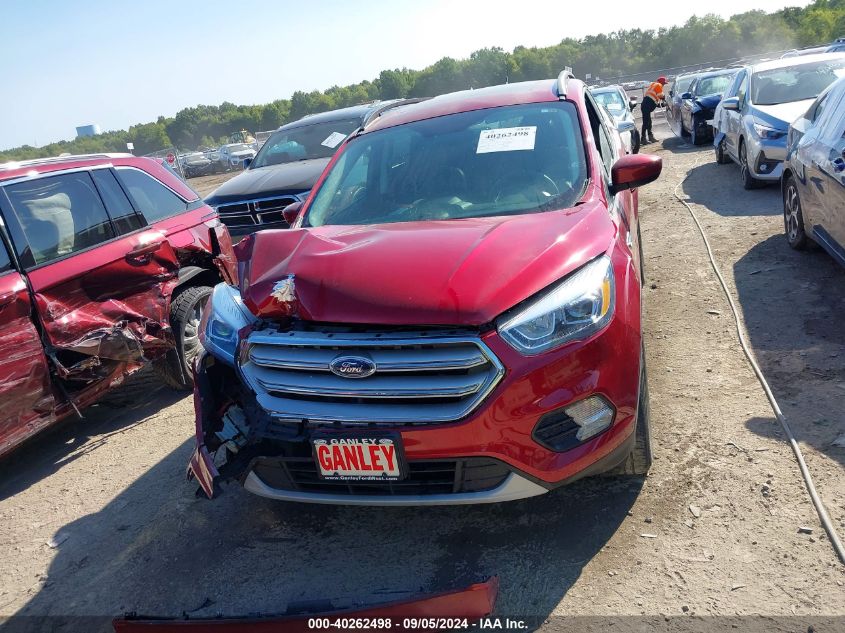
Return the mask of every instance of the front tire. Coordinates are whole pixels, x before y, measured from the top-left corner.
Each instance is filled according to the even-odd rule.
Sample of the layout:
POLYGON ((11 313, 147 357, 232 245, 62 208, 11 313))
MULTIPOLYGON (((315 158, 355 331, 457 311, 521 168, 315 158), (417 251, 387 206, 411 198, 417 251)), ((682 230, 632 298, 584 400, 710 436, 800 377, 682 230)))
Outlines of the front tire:
POLYGON ((794 177, 790 175, 786 179, 783 191, 784 221, 785 233, 789 246, 796 250, 805 250, 808 244, 808 238, 805 231, 802 209, 796 181, 794 177))
POLYGON ((642 369, 640 377, 639 395, 635 434, 635 446, 627 457, 611 474, 635 476, 646 476, 653 461, 651 424, 650 426, 650 406, 647 375, 644 351, 641 360, 642 369))
POLYGON ((752 176, 748 163, 747 148, 744 141, 740 141, 739 151, 740 165, 740 176, 744 189, 749 190, 757 188, 760 182, 752 176))
POLYGON ((722 165, 727 164, 731 162, 730 158, 725 150, 725 141, 724 137, 716 144, 715 149, 716 163, 722 165))
POLYGON ((202 312, 212 292, 212 288, 207 286, 192 286, 181 291, 171 302, 170 315, 170 324, 176 339, 176 348, 171 350, 161 359, 155 363, 155 368, 164 382, 169 386, 178 390, 191 390, 193 386, 192 364, 200 351, 199 329, 202 312))

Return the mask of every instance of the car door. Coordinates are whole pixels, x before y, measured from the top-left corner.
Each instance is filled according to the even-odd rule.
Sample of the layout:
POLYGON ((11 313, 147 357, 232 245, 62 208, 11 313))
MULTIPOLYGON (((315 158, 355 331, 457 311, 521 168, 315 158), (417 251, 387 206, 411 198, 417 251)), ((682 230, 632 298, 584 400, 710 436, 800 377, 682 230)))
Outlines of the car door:
MULTIPOLYGON (((694 103, 692 99, 683 99, 679 94, 680 104, 680 116, 682 124, 682 129, 688 133, 693 130, 692 121, 692 107, 694 103)), ((694 95, 699 79, 695 78, 683 94, 690 93, 694 95)))
POLYGON ((797 177, 800 187, 801 205, 804 222, 807 228, 822 222, 824 201, 827 194, 827 184, 820 168, 820 157, 824 152, 820 144, 820 140, 822 115, 826 112, 830 94, 828 93, 818 99, 803 116, 795 121, 792 125, 794 130, 800 130, 800 136, 794 149, 799 167, 797 177))
MULTIPOLYGON (((38 331, 32 319, 32 305, 25 279, 15 267, 5 237, 0 237, 0 404, 0 453, 4 452, 52 421, 54 417, 55 402, 47 360, 38 331)), ((0 219, 0 233, 4 227, 0 219)))
POLYGON ((169 327, 169 295, 176 283, 178 264, 174 250, 160 232, 149 228, 133 207, 111 170, 107 169, 75 170, 28 179, 4 186, 4 193, 13 213, 15 223, 11 230, 16 252, 34 293, 35 306, 48 346, 47 351, 58 377, 62 379, 71 395, 105 381, 114 381, 173 346, 173 337, 169 327))
POLYGON ((617 136, 612 133, 613 124, 609 122, 609 115, 605 115, 588 92, 585 96, 585 103, 593 132, 595 145, 601 159, 602 167, 601 177, 604 184, 604 189, 613 219, 630 250, 633 264, 642 278, 639 236, 637 228, 639 221, 636 212, 637 191, 626 190, 612 195, 610 189, 612 166, 620 156, 622 148, 616 140, 617 136))
POLYGON ((740 72, 734 85, 735 89, 732 95, 738 98, 739 102, 739 110, 733 110, 722 109, 723 122, 724 124, 721 130, 725 133, 725 147, 730 156, 737 160, 739 156, 739 139, 742 127, 742 113, 745 107, 746 97, 749 81, 748 77, 749 73, 744 70, 740 72))
MULTIPOLYGON (((811 158, 826 194, 820 197, 819 207, 821 216, 817 222, 832 239, 828 249, 836 251, 835 255, 845 263, 845 95, 845 87, 838 85, 827 96, 822 113, 817 118, 818 131, 811 158)), ((822 241, 827 236, 821 235, 822 241)))

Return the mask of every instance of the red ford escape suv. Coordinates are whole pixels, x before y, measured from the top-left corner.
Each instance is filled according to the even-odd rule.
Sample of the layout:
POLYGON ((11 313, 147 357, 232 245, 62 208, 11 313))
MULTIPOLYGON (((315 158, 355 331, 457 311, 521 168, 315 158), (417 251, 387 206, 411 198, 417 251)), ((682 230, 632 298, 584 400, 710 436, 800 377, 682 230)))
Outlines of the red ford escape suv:
POLYGON ((200 347, 197 332, 201 310, 217 282, 236 282, 235 258, 227 230, 194 191, 156 161, 126 154, 66 157, 0 165, 0 413, 0 453, 8 451, 33 434, 89 404, 148 361, 153 361, 167 382, 176 387, 191 387, 190 365, 200 347))
POLYGON ((560 78, 450 94, 388 111, 351 136, 329 164, 288 231, 261 231, 238 244, 239 286, 218 284, 204 314, 200 337, 205 349, 195 364, 196 449, 189 468, 207 495, 214 496, 219 481, 236 478, 250 491, 270 498, 321 503, 391 505, 484 503, 531 497, 585 475, 614 469, 643 475, 651 464, 648 406, 641 328, 641 261, 636 188, 659 177, 662 160, 651 155, 622 155, 620 134, 580 82, 564 72, 560 78))

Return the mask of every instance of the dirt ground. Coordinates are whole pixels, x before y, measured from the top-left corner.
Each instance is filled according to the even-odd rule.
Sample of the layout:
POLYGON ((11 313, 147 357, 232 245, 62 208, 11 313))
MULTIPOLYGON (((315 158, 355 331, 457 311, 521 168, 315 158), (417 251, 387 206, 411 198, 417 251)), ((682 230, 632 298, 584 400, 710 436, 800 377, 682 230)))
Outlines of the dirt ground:
POLYGON ((206 197, 222 184, 237 175, 240 171, 235 171, 224 173, 192 178, 187 181, 190 186, 202 197, 206 197))
MULTIPOLYGON (((336 604, 383 601, 419 592, 453 588, 496 574, 502 583, 496 614, 531 618, 539 627, 556 631, 565 621, 551 616, 648 616, 651 622, 677 625, 700 618, 763 615, 766 630, 803 631, 824 616, 845 616, 845 574, 819 524, 790 449, 739 346, 729 309, 706 259, 706 251, 685 208, 672 196, 675 188, 688 199, 709 234, 720 266, 738 301, 750 342, 799 440, 819 490, 838 528, 845 532, 845 450, 832 443, 845 432, 841 403, 845 394, 845 272, 821 251, 792 252, 783 238, 778 188, 744 192, 735 165, 716 166, 711 148, 692 148, 658 125, 659 144, 646 148, 664 157, 663 176, 640 192, 646 275, 645 335, 657 460, 644 482, 604 478, 585 480, 542 497, 496 506, 391 509, 295 505, 264 500, 231 485, 215 502, 197 498, 184 476, 194 426, 191 399, 159 387, 152 376, 140 376, 74 421, 43 435, 0 463, 0 615, 51 616, 62 631, 84 630, 74 616, 114 616, 130 611, 161 616, 276 613, 306 599, 333 598, 336 604)), ((7 622, 15 630, 42 630, 43 619, 20 617, 7 622)), ((87 622, 84 631, 110 630, 107 618, 87 622)), ((204 194, 215 185, 196 178, 190 183, 204 194)))

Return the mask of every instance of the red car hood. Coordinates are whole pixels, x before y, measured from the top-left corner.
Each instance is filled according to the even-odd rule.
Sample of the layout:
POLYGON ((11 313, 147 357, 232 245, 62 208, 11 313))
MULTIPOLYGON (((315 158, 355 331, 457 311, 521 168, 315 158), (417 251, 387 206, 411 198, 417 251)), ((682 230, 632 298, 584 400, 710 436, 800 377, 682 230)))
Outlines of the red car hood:
POLYGON ((260 318, 282 318, 294 312, 302 319, 320 322, 399 325, 458 325, 475 326, 491 322, 495 317, 556 281, 608 249, 616 231, 603 204, 589 202, 568 210, 504 217, 355 226, 328 226, 310 229, 261 231, 242 241, 237 247, 241 276, 241 293, 247 307, 260 318), (293 274, 296 304, 284 303, 272 296, 278 283, 293 274))

